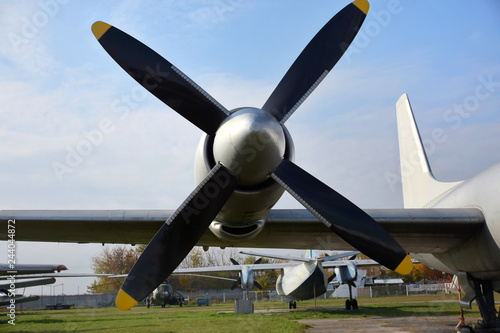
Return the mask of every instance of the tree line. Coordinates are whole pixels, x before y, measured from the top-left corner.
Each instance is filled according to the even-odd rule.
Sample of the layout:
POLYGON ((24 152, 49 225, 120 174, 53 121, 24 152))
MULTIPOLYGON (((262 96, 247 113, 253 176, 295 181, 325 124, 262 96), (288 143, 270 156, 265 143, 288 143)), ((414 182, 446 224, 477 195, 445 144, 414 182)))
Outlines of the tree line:
MULTIPOLYGON (((126 275, 131 270, 137 259, 144 250, 146 245, 139 245, 137 246, 120 246, 106 247, 97 255, 91 258, 92 263, 91 267, 94 273, 99 274, 105 274, 126 275)), ((231 258, 241 264, 253 264, 257 259, 256 257, 241 255, 236 248, 228 248, 223 250, 219 248, 211 248, 205 251, 200 247, 194 247, 185 259, 180 263, 179 268, 211 267, 232 265, 231 258)), ((210 277, 217 277, 237 279, 239 273, 218 272, 220 273, 200 274, 212 276, 207 278, 197 276, 183 275, 171 275, 168 279, 168 283, 172 286, 174 290, 182 290, 189 291, 201 289, 218 289, 231 288, 235 282, 210 277)), ((99 277, 86 289, 90 293, 117 293, 126 277, 118 278, 99 277)), ((274 271, 256 273, 256 280, 263 288, 263 290, 268 290, 273 288, 279 274, 274 271)), ((263 258, 261 263, 268 263, 277 262, 277 260, 263 258)))
MULTIPOLYGON (((90 293, 117 293, 125 278, 146 246, 140 245, 136 246, 120 246, 106 247, 97 255, 92 257, 91 268, 95 274, 105 274, 126 275, 122 278, 99 277, 86 289, 90 293)), ((222 266, 232 265, 231 258, 241 264, 253 264, 258 258, 242 255, 234 248, 211 248, 205 252, 201 247, 194 247, 185 259, 180 263, 179 268, 205 267, 222 266)), ((382 266, 373 266, 361 269, 367 270, 367 276, 375 276, 379 278, 402 278, 404 282, 417 282, 423 280, 434 281, 451 280, 451 275, 430 268, 422 264, 415 264, 414 269, 410 275, 402 276, 382 266)), ((171 275, 168 279, 168 283, 176 290, 193 291, 201 289, 220 289, 231 288, 235 282, 225 280, 185 275, 171 275)), ((279 271, 268 271, 266 272, 256 272, 255 280, 262 286, 263 290, 272 290, 279 275, 279 271)), ((221 272, 206 274, 217 277, 237 279, 238 273, 221 272)), ((279 260, 262 258, 262 263, 271 263, 280 262, 279 260)), ((360 254, 357 259, 368 259, 368 257, 360 254)), ((333 272, 328 272, 329 276, 333 272)))

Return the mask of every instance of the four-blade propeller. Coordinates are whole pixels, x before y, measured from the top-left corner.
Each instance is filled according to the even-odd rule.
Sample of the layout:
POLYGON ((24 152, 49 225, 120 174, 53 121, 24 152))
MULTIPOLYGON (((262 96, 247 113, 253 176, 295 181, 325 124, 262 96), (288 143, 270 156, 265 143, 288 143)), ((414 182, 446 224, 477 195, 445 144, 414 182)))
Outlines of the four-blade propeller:
MULTIPOLYGON (((123 310, 131 308, 147 296, 169 276, 199 240, 237 187, 240 175, 216 160, 216 165, 199 185, 155 235, 129 274, 116 299, 116 306, 123 310)), ((141 85, 174 110, 209 135, 215 135, 221 125, 231 113, 182 72, 154 51, 129 35, 103 22, 95 22, 92 27, 92 31, 102 46, 119 65, 141 85)), ((408 274, 412 268, 412 263, 400 245, 375 221, 362 210, 338 193, 288 160, 284 158, 269 176, 291 194, 327 226, 347 242, 380 263, 402 274, 408 274)), ((309 43, 290 68, 262 108, 282 125, 318 85, 341 57, 354 38, 366 16, 369 6, 367 0, 357 0, 347 6, 330 20, 309 43)))

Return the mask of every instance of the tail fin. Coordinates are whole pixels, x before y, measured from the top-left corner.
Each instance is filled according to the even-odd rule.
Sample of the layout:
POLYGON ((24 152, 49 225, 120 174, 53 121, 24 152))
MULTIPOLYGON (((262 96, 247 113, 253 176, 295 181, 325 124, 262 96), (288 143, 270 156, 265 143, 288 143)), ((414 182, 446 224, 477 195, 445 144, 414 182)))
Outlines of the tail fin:
POLYGON ((316 259, 317 257, 317 252, 318 251, 309 249, 307 250, 306 251, 305 258, 310 259, 316 259))
POLYGON ((408 97, 405 93, 400 98, 396 104, 400 154, 401 172, 403 189, 404 205, 405 208, 418 208, 427 207, 436 199, 453 188, 461 182, 440 182, 436 180, 432 173, 413 114, 408 97))

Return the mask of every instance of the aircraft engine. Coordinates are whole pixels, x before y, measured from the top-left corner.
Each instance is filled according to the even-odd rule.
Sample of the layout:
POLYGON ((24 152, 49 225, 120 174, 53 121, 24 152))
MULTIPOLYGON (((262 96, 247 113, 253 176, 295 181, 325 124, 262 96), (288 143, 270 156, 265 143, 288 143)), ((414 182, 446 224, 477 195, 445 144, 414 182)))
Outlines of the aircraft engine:
POLYGON ((357 278, 357 269, 356 265, 352 262, 347 262, 347 265, 345 266, 336 267, 334 270, 336 275, 336 279, 341 283, 345 283, 354 282, 357 278))
MULTIPOLYGON (((293 162, 293 142, 284 124, 335 66, 357 34, 369 10, 369 3, 365 0, 355 0, 330 19, 311 40, 299 55, 261 108, 242 108, 229 111, 174 65, 150 48, 128 34, 100 20, 92 25, 92 31, 99 42, 112 58, 135 80, 157 98, 205 133, 200 143, 195 161, 195 180, 198 185, 156 233, 124 282, 116 299, 116 306, 124 311, 136 305, 166 279, 201 238, 208 227, 220 238, 230 243, 254 237, 262 228, 270 210, 286 190, 330 229, 354 247, 387 267, 403 274, 409 273, 413 266, 405 251, 390 234, 360 208, 293 162)), ((304 282, 322 284, 304 275, 304 282)))
POLYGON ((278 295, 285 296, 294 300, 303 300, 312 299, 317 295, 321 295, 326 292, 328 281, 326 273, 323 268, 318 265, 316 261, 312 261, 308 262, 305 262, 299 265, 284 268, 281 273, 276 282, 276 288, 278 295))
POLYGON ((216 236, 227 243, 232 244, 253 238, 261 231, 271 207, 276 203, 285 190, 269 176, 269 170, 283 159, 294 161, 294 145, 290 134, 285 126, 279 124, 266 113, 254 108, 232 109, 232 114, 223 124, 215 136, 203 135, 197 147, 195 158, 195 183, 200 183, 218 162, 222 162, 237 175, 242 179, 233 193, 209 227, 216 236), (243 139, 239 138, 239 130, 246 132, 253 130, 254 135, 243 139))

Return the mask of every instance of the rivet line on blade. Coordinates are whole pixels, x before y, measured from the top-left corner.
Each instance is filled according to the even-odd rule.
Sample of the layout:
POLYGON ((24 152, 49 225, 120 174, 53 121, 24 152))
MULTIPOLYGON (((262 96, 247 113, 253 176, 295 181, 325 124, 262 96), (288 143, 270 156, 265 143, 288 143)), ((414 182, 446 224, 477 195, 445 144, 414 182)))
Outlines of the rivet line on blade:
POLYGON ((209 94, 202 88, 192 80, 180 70, 172 64, 171 68, 185 80, 189 83, 198 91, 215 105, 228 116, 230 115, 230 112, 222 105, 217 101, 209 94))
POLYGON ((170 217, 165 223, 168 225, 174 220, 187 205, 189 202, 201 189, 213 176, 223 165, 219 162, 207 175, 200 183, 191 193, 184 201, 180 206, 170 217))
POLYGON ((280 123, 282 126, 295 111, 308 97, 314 90, 322 81, 328 74, 330 72, 326 69, 315 82, 297 102, 290 110, 282 119, 280 123))
POLYGON ((331 227, 331 223, 330 223, 318 212, 311 206, 306 202, 294 191, 285 183, 277 176, 273 173, 271 173, 271 178, 272 178, 277 182, 288 192, 300 203, 304 206, 315 216, 323 223, 329 228, 331 227))

